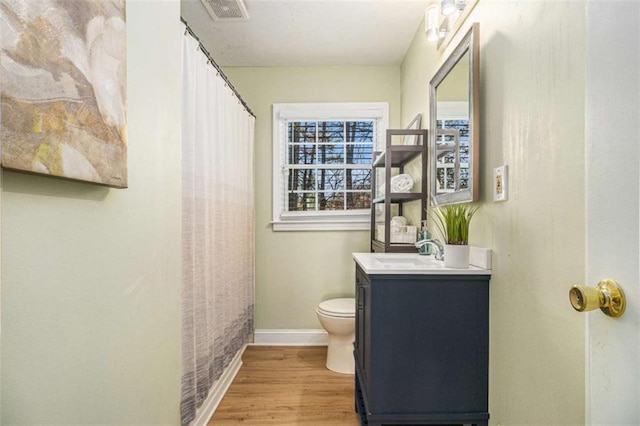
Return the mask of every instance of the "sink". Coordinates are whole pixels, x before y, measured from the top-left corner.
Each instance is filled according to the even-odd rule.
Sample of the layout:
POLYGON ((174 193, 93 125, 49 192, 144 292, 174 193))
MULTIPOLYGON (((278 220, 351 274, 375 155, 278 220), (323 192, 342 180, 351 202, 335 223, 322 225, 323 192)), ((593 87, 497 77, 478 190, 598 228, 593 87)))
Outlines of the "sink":
POLYGON ((443 261, 436 260, 433 255, 426 256, 415 253, 352 253, 353 257, 366 274, 389 274, 446 275, 468 275, 475 274, 479 275, 492 273, 489 269, 472 266, 466 269, 458 269, 445 267, 443 261))
POLYGON ((413 256, 409 257, 406 255, 390 256, 392 255, 386 255, 382 256, 374 256, 375 261, 378 262, 386 267, 392 268, 411 267, 425 268, 441 266, 442 261, 438 261, 428 258, 422 258, 413 256))
POLYGON ((376 256, 375 259, 377 261, 386 264, 419 264, 420 262, 419 260, 411 258, 389 257, 376 256))

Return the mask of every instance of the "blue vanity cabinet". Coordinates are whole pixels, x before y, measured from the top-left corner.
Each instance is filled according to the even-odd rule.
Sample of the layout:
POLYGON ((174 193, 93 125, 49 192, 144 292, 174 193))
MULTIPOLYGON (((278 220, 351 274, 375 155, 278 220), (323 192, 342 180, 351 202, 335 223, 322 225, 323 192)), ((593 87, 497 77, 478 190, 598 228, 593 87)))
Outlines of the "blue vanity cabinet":
POLYGON ((364 425, 375 426, 401 424, 488 424, 489 294, 489 275, 441 275, 367 274, 356 264, 356 335, 354 355, 356 362, 356 408, 364 425))

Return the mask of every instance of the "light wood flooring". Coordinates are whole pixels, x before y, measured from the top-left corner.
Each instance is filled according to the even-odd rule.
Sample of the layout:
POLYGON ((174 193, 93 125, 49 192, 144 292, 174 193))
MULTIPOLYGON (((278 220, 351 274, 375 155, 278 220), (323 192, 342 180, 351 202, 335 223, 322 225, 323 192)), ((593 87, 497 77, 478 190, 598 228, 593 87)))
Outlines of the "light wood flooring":
POLYGON ((355 426, 360 424, 354 408, 354 376, 335 373, 325 368, 326 354, 327 347, 296 347, 248 346, 243 356, 243 364, 237 375, 209 424, 214 426, 242 424, 287 426, 292 425, 326 425, 355 426))

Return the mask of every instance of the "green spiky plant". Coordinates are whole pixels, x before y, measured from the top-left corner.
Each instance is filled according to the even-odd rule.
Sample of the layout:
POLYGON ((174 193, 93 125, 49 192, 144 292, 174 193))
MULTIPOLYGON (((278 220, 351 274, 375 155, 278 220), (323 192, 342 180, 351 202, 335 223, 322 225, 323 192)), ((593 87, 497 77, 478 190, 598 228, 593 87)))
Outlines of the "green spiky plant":
POLYGON ((455 245, 468 245, 469 226, 472 218, 478 209, 478 206, 472 206, 468 204, 454 204, 435 208, 431 210, 434 221, 438 230, 442 236, 446 244, 455 245))

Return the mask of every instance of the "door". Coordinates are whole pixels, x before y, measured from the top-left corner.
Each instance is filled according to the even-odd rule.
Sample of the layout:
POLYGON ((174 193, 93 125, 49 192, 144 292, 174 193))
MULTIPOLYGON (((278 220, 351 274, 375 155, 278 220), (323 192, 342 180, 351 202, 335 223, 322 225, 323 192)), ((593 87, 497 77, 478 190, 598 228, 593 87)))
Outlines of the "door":
POLYGON ((586 42, 586 221, 587 225, 586 276, 589 285, 594 285, 604 278, 616 279, 627 295, 627 310, 621 318, 613 319, 596 310, 587 314, 587 341, 586 424, 602 425, 640 424, 640 175, 639 171, 640 121, 640 8, 640 2, 619 2, 587 1, 586 42))

